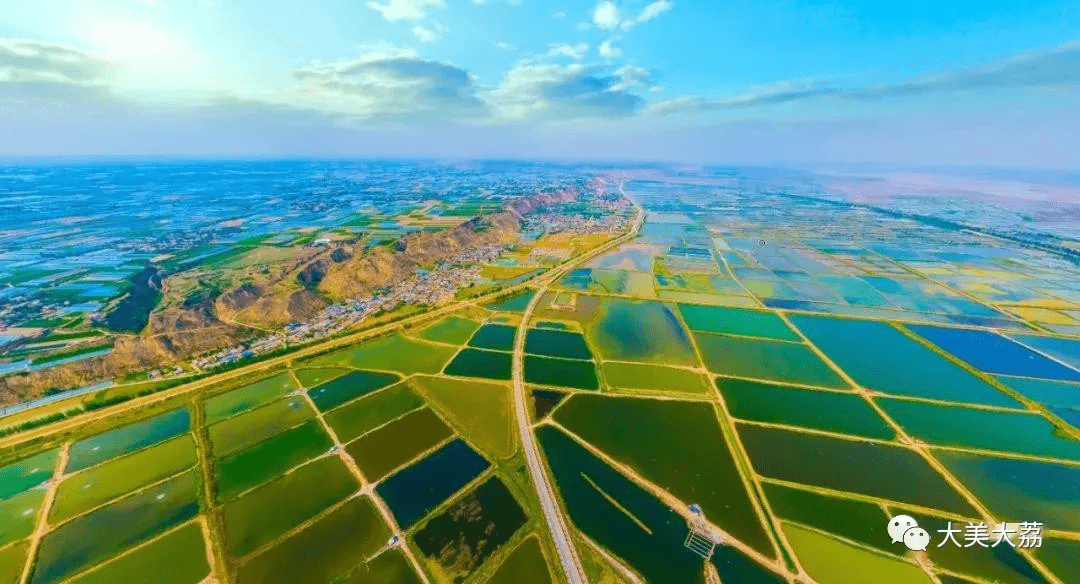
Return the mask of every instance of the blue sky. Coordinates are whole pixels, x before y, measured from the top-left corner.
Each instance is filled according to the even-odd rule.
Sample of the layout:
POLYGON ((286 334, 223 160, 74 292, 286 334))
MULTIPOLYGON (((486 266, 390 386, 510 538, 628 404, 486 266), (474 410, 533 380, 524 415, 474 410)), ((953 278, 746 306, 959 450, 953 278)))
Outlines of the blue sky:
POLYGON ((1077 2, 948 2, 635 0, 588 2, 515 0, 7 0, 0 19, 0 155, 297 156, 395 156, 650 159, 695 162, 770 163, 863 162, 1077 168, 1080 164, 1080 6, 1077 2))

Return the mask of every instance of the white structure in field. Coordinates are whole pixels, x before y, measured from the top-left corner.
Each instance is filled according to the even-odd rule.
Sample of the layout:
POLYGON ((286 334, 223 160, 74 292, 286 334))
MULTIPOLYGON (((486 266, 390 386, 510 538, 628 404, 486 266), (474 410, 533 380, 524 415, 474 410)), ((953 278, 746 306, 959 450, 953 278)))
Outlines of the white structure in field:
POLYGON ((707 561, 711 559, 716 546, 723 543, 722 538, 705 519, 699 506, 693 503, 689 508, 695 516, 688 520, 689 531, 684 546, 707 561))

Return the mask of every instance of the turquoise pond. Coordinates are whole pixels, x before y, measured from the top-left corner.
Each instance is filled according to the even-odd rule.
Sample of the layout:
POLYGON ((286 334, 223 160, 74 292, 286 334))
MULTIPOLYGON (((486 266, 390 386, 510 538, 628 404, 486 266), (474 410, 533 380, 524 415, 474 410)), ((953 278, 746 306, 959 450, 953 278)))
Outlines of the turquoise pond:
POLYGON ((0 499, 4 499, 40 484, 53 477, 56 464, 59 454, 59 450, 51 450, 7 465, 0 468, 0 499))
POLYGON ((927 443, 938 445, 966 447, 1068 459, 1080 460, 1080 442, 1065 435, 1042 416, 1032 413, 992 411, 969 408, 881 398, 876 402, 912 436, 927 443))
POLYGON ((1069 383, 1038 379, 1034 379, 1003 376, 996 376, 997 380, 1021 394, 1035 401, 1051 407, 1060 408, 1080 408, 1080 384, 1069 383))
POLYGON ((951 401, 1010 407, 1021 407, 1018 402, 884 322, 870 321, 802 315, 791 315, 790 319, 812 342, 860 385, 886 393, 951 401))

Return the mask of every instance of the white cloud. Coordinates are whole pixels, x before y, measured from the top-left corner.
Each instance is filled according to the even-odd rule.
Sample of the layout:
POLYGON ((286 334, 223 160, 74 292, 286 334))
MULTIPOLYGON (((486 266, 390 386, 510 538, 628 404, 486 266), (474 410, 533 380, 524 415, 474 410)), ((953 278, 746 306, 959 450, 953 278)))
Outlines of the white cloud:
POLYGON ((442 34, 418 24, 412 28, 412 32, 420 42, 425 43, 434 42, 442 38, 442 34))
POLYGON ((445 0, 388 0, 384 5, 374 0, 369 0, 367 4, 370 8, 379 12, 387 21, 394 22, 405 20, 417 21, 427 17, 427 8, 446 8, 445 0))
POLYGON ((581 60, 587 53, 590 46, 586 43, 580 43, 573 45, 564 43, 562 44, 550 44, 547 52, 544 56, 567 57, 574 60, 581 60))
POLYGON ((672 9, 672 3, 668 0, 657 0, 645 6, 645 7, 637 18, 637 22, 643 24, 672 9))
POLYGON ((576 30, 583 31, 588 30, 592 28, 592 24, 587 22, 580 22, 575 25, 576 30))
POLYGON ((615 91, 627 90, 639 87, 644 87, 649 89, 650 91, 657 87, 652 81, 647 70, 641 67, 629 64, 618 68, 612 74, 618 81, 610 88, 615 91))
POLYGON ((842 94, 841 90, 820 80, 808 79, 799 79, 754 86, 738 92, 719 97, 704 97, 699 95, 683 96, 666 101, 655 103, 646 108, 646 113, 660 115, 678 113, 693 113, 716 110, 727 110, 784 103, 812 98, 842 94))
POLYGON ((620 25, 621 19, 618 8, 611 0, 604 0, 597 4, 593 11, 592 18, 592 23, 602 30, 610 30, 614 29, 620 25))
POLYGON ((507 72, 501 85, 487 95, 497 118, 509 120, 544 119, 619 118, 634 115, 644 103, 643 99, 629 91, 630 87, 638 84, 632 71, 623 76, 603 67, 587 67, 579 63, 565 65, 520 63, 507 72))
POLYGON ((593 14, 593 23, 599 28, 606 30, 620 29, 624 31, 628 31, 640 24, 647 23, 662 14, 671 10, 674 4, 669 0, 656 0, 645 6, 638 16, 624 19, 617 7, 611 0, 604 0, 595 7, 593 14))
POLYGON ((563 11, 555 11, 551 16, 552 18, 559 19, 563 19, 566 17, 566 13, 563 11))
POLYGON ((474 118, 487 116, 487 106, 477 95, 478 90, 475 77, 469 72, 450 63, 421 59, 412 50, 390 47, 378 47, 354 59, 326 64, 318 63, 294 72, 299 84, 295 91, 297 100, 307 106, 359 117, 395 120, 405 122, 421 122, 426 120, 474 118))
POLYGON ((495 47, 501 50, 511 51, 517 48, 503 41, 499 41, 495 43, 495 47))
POLYGON ((114 69, 114 65, 102 58, 77 49, 57 44, 28 40, 0 38, 0 81, 13 82, 32 81, 83 84, 101 83, 114 69))
POLYGON ((606 59, 612 59, 620 57, 623 54, 621 49, 612 45, 613 41, 618 40, 617 38, 605 39, 598 47, 598 54, 606 59))

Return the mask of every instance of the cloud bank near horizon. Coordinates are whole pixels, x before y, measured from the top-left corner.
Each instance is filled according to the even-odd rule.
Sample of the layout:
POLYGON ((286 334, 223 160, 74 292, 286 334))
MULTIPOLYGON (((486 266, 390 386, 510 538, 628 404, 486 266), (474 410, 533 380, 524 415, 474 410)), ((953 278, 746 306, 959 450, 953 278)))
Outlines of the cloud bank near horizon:
MULTIPOLYGON (((283 84, 255 89, 143 90, 124 80, 126 60, 75 45, 23 38, 0 38, 0 109, 8 113, 0 123, 0 155, 357 155, 446 155, 763 162, 843 161, 979 163, 1080 167, 1080 41, 1069 41, 1046 50, 1000 56, 975 65, 940 69, 882 82, 866 82, 851 74, 781 79, 721 92, 673 92, 665 83, 670 67, 648 67, 624 55, 623 45, 653 23, 678 16, 679 5, 666 0, 627 5, 601 0, 576 27, 598 33, 599 42, 547 42, 543 49, 528 51, 501 40, 490 44, 513 58, 505 68, 482 72, 450 57, 426 55, 416 48, 380 41, 360 45, 353 55, 335 60, 312 59, 285 72, 283 84), (894 104, 923 99, 979 107, 923 110, 894 104)), ((425 47, 454 31, 438 17, 457 7, 442 0, 370 0, 366 6, 390 26, 403 26, 425 47)), ((471 0, 478 10, 520 10, 522 2, 471 0)), ((555 12, 550 20, 566 21, 567 12, 555 12)))

